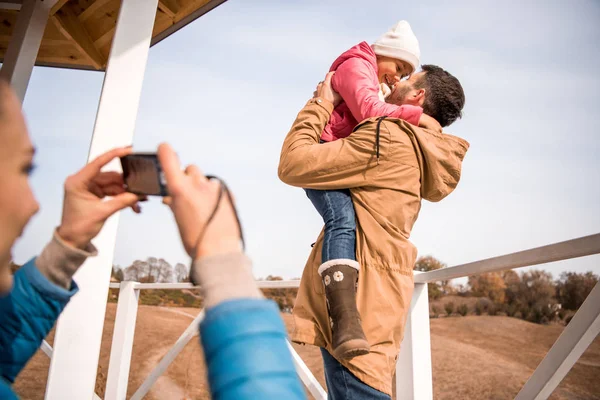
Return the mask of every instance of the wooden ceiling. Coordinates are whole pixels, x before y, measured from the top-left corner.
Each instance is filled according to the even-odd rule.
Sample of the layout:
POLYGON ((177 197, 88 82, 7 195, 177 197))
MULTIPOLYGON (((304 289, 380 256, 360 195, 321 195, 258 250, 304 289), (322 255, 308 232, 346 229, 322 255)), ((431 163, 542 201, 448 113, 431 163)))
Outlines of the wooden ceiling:
MULTIPOLYGON (((121 0, 59 0, 52 9, 35 65, 91 70, 105 70, 114 33, 121 0)), ((194 20, 227 0, 160 0, 155 20, 151 45, 155 44, 194 20)), ((0 60, 3 60, 16 23, 19 11, 0 8, 0 60)))

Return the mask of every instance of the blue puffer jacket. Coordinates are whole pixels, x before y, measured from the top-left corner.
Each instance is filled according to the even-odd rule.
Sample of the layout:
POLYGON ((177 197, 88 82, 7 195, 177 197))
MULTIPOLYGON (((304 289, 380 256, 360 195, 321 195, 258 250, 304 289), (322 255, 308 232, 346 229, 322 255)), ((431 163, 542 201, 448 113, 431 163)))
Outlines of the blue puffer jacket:
MULTIPOLYGON (((241 299, 224 302, 206 311, 206 317, 200 326, 202 343, 204 347, 212 396, 214 400, 247 399, 283 399, 288 400, 305 399, 305 393, 295 372, 291 356, 286 344, 286 332, 276 305, 271 301, 260 299, 241 299)), ((17 375, 37 350, 70 298, 77 292, 76 284, 68 291, 49 282, 39 271, 32 260, 16 272, 13 289, 7 296, 0 298, 0 399, 18 399, 10 387, 17 375)))
POLYGON ((35 259, 30 261, 15 273, 13 288, 9 294, 0 298, 0 399, 18 399, 10 387, 18 374, 40 346, 42 341, 53 327, 58 317, 71 297, 77 292, 77 285, 73 283, 70 291, 53 284, 35 267, 35 259))

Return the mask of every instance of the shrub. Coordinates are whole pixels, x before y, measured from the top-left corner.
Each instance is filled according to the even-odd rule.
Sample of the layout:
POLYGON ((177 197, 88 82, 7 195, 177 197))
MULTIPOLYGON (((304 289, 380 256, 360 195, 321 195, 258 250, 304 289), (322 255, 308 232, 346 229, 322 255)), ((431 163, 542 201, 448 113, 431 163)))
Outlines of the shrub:
POLYGON ((561 320, 565 320, 565 319, 567 316, 567 311, 563 309, 559 310, 558 314, 558 318, 561 320))
POLYGON ((454 312, 455 306, 453 302, 447 302, 444 307, 447 314, 449 317, 454 312))
POLYGON ((527 319, 530 322, 538 323, 539 324, 545 316, 543 312, 541 307, 533 307, 530 312, 527 319))
POLYGON ((556 284, 556 295, 558 301, 565 309, 576 310, 581 306, 600 278, 591 272, 583 273, 563 272, 556 284))
POLYGON ((479 300, 478 300, 475 305, 475 312, 478 316, 482 315, 483 311, 483 305, 481 301, 479 300))
POLYGON ((466 316, 468 313, 468 306, 464 303, 460 305, 457 310, 460 315, 462 316, 466 316))
POLYGON ((439 317, 439 313, 440 311, 438 307, 434 305, 433 307, 432 305, 432 310, 433 316, 434 318, 438 318, 439 317))
POLYGON ((506 315, 510 317, 515 317, 518 311, 516 306, 514 305, 507 305, 505 308, 506 315))
POLYGON ((492 316, 496 316, 500 310, 500 307, 497 305, 493 303, 490 303, 488 307, 488 315, 492 316))

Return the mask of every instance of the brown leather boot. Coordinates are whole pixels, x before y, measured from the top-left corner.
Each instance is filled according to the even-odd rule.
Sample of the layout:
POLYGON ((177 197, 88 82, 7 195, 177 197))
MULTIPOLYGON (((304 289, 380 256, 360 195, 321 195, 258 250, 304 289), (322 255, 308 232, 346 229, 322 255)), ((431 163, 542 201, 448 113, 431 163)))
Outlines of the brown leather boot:
POLYGON ((339 359, 348 359, 369 353, 370 349, 361 325, 361 321, 356 302, 356 286, 358 278, 358 263, 352 260, 333 260, 325 263, 318 269, 324 283, 333 337, 332 342, 334 356, 339 359))

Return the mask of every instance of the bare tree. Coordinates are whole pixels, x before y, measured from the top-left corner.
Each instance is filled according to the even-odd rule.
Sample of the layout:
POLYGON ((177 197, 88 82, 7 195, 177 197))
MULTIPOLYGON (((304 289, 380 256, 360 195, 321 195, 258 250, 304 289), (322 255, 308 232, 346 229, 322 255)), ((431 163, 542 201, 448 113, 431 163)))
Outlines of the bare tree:
POLYGON ((185 282, 189 281, 189 273, 188 269, 185 265, 181 263, 177 263, 174 268, 175 278, 177 282, 185 282))
POLYGON ((174 271, 172 266, 164 259, 160 258, 158 261, 158 265, 156 277, 156 282, 168 283, 172 283, 174 280, 174 271))

